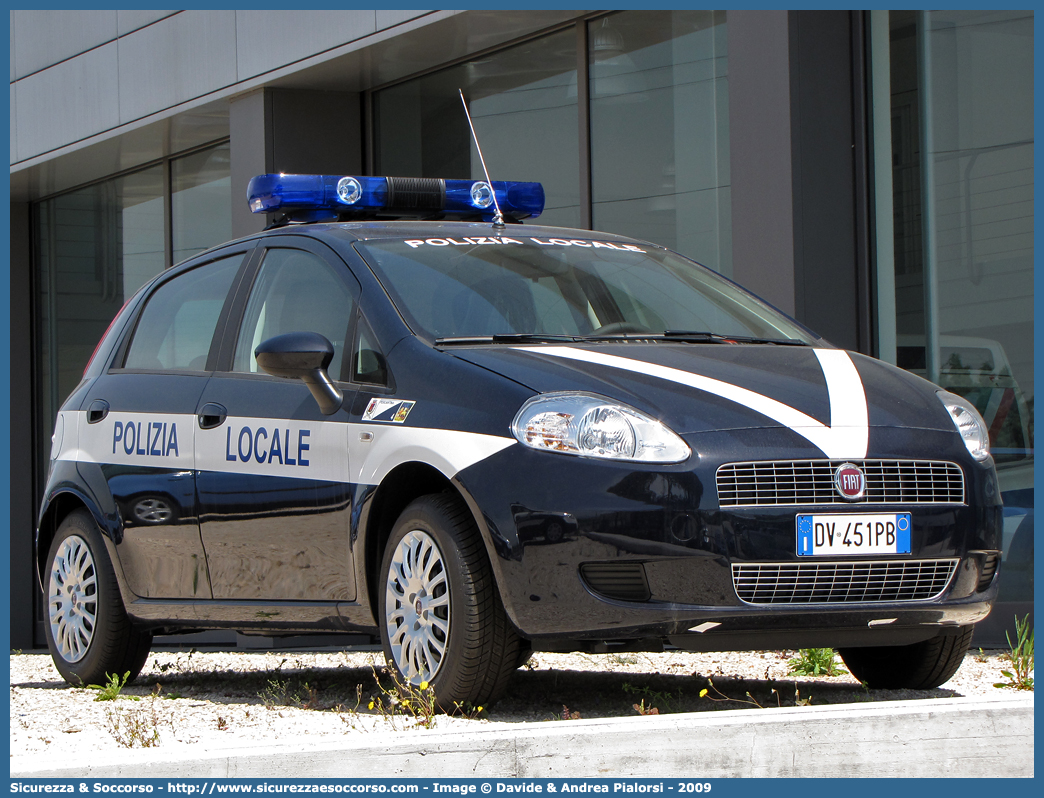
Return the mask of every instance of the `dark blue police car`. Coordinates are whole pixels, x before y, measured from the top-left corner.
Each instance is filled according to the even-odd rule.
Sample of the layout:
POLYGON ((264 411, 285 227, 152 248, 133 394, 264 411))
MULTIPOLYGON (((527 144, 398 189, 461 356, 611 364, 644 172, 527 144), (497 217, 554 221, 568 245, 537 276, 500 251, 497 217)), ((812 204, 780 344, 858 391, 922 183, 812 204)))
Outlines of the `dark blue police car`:
POLYGON ((58 669, 69 682, 100 682, 107 673, 139 672, 155 635, 216 627, 273 635, 326 631, 371 633, 404 679, 431 682, 443 707, 492 701, 531 651, 837 647, 854 675, 875 687, 934 687, 951 678, 997 593, 1001 505, 985 425, 971 404, 891 365, 838 349, 724 278, 658 246, 613 235, 511 223, 543 209, 538 184, 270 174, 252 180, 248 198, 254 211, 282 215, 264 232, 208 251, 162 274, 138 292, 118 315, 58 417, 36 543, 50 648, 58 669))

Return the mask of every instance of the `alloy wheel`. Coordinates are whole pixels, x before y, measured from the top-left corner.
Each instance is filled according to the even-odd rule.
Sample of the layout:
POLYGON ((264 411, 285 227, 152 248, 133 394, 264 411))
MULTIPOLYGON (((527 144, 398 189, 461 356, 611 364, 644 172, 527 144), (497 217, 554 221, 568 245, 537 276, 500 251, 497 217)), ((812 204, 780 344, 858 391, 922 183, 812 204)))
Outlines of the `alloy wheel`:
POLYGON ((51 564, 48 588, 48 611, 52 637, 60 655, 64 660, 71 663, 78 662, 86 655, 95 633, 97 612, 97 574, 93 556, 87 542, 77 535, 71 535, 62 542, 51 564))
POLYGON ((449 634, 450 614, 449 580, 443 556, 434 538, 422 530, 411 530, 397 544, 388 569, 386 588, 386 623, 392 656, 399 671, 409 683, 416 685, 434 678, 444 659, 449 634))

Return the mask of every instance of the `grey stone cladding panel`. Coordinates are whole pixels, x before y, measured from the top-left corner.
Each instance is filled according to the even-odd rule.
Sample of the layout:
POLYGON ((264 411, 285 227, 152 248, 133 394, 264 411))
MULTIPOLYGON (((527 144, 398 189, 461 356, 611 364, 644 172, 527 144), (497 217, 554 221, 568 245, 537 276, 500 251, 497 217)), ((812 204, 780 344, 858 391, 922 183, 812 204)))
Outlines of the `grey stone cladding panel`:
POLYGON ((17 139, 15 124, 17 116, 17 110, 16 93, 13 88, 9 93, 9 132, 10 162, 15 163, 18 159, 18 154, 16 145, 17 139))
POLYGON ((81 54, 114 40, 117 35, 117 17, 115 11, 79 10, 69 10, 11 11, 12 70, 11 79, 17 80, 81 54))
POLYGON ((137 9, 133 10, 117 10, 117 28, 119 36, 124 36, 179 12, 175 10, 164 10, 137 9))
POLYGON ((119 124, 117 42, 111 42, 21 80, 12 86, 19 113, 13 116, 18 160, 24 160, 112 128, 119 124))
POLYGON ((376 28, 380 31, 433 12, 429 10, 376 10, 376 28))
POLYGON ((236 11, 237 23, 237 53, 239 77, 241 81, 335 48, 376 32, 376 14, 373 10, 275 11, 236 11))
POLYGON ((120 123, 125 124, 236 83, 236 19, 234 11, 185 11, 123 37, 119 41, 119 73, 120 123))

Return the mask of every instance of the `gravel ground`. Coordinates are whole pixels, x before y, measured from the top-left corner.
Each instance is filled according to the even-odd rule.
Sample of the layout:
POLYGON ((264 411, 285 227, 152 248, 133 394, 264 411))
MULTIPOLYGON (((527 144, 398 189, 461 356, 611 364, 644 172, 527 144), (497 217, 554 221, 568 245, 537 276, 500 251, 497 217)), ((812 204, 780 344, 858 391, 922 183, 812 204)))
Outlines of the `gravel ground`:
MULTIPOLYGON (((11 654, 11 756, 82 757, 126 747, 158 746, 168 750, 186 745, 205 750, 289 740, 320 739, 424 727, 424 719, 397 712, 393 717, 368 708, 370 701, 382 695, 373 674, 383 672, 381 654, 337 651, 232 652, 198 651, 153 651, 140 677, 114 700, 96 701, 100 691, 68 687, 45 654, 11 654)), ((866 691, 849 675, 813 678, 788 676, 788 661, 796 652, 686 653, 586 655, 582 654, 536 654, 516 675, 502 700, 472 718, 437 716, 430 721, 435 728, 471 728, 494 724, 631 716, 654 706, 659 713, 766 707, 808 702, 813 705, 968 696, 1010 696, 1012 691, 995 688, 1006 665, 1001 651, 971 652, 954 678, 941 688, 923 691, 896 690, 866 691)))

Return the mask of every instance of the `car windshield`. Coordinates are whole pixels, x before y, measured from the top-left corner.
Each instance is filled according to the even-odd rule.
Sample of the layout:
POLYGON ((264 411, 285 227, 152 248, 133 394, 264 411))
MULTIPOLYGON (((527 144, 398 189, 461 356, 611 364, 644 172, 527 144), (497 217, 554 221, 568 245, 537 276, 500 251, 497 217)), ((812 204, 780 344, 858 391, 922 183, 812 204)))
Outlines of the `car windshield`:
POLYGON ((674 340, 725 342, 740 341, 807 344, 817 340, 808 331, 710 270, 674 254, 650 246, 608 241, 518 236, 495 238, 446 238, 364 241, 355 246, 367 261, 414 332, 437 343, 470 342, 474 339, 646 336, 674 340))

